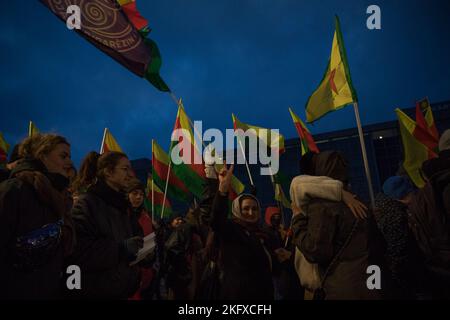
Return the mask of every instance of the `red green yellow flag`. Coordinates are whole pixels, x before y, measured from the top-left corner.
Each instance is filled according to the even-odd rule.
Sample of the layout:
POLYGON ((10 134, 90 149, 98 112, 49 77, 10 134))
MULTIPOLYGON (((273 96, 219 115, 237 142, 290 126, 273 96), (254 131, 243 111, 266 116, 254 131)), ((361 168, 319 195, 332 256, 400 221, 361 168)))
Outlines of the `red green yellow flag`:
MULTIPOLYGON (((147 183, 147 199, 150 203, 150 205, 147 205, 147 210, 149 211, 153 210, 151 209, 152 197, 153 199, 154 215, 159 217, 161 216, 162 208, 164 200, 164 193, 154 182, 152 186, 152 178, 148 176, 147 183), (151 191, 153 187, 153 192, 151 191)), ((164 213, 163 217, 169 217, 173 212, 171 203, 167 197, 166 197, 164 205, 164 213)))
POLYGON ((135 0, 117 0, 121 7, 123 11, 126 15, 135 28, 142 34, 143 32, 146 36, 150 31, 148 25, 148 21, 141 15, 137 8, 135 0))
POLYGON ((172 163, 174 174, 188 186, 190 192, 199 198, 202 196, 203 190, 203 184, 206 177, 204 170, 204 166, 201 154, 198 148, 197 148, 193 130, 191 125, 190 120, 185 112, 181 99, 180 98, 178 111, 174 127, 174 132, 176 129, 179 134, 178 141, 172 141, 170 151, 170 155, 175 146, 182 142, 185 147, 179 154, 182 158, 184 156, 183 161, 179 164, 172 163), (182 153, 190 151, 190 158, 187 160, 187 155, 182 153), (185 149, 189 147, 189 151, 185 149))
POLYGON ((167 179, 168 175, 169 177, 167 192, 168 197, 177 199, 181 201, 187 201, 190 193, 184 182, 179 179, 175 174, 175 173, 172 169, 169 173, 169 167, 170 161, 169 156, 156 141, 157 140, 152 140, 152 175, 154 183, 161 188, 165 189, 167 179))
POLYGON ((315 153, 319 153, 319 150, 311 134, 304 123, 302 121, 293 111, 290 107, 289 110, 295 126, 300 139, 301 147, 301 154, 302 156, 306 153, 310 151, 315 153))
POLYGON ((415 137, 414 133, 417 127, 417 123, 404 113, 404 112, 397 108, 396 111, 399 122, 400 131, 403 145, 404 157, 403 166, 406 171, 413 182, 417 187, 421 188, 426 184, 422 176, 420 170, 423 162, 436 156, 426 145, 415 137))
POLYGON ((100 154, 111 151, 123 152, 122 149, 113 136, 109 130, 110 129, 105 128, 104 135, 100 152, 100 154))
POLYGON ((317 120, 329 112, 340 109, 351 103, 357 102, 357 96, 352 84, 349 67, 338 17, 336 15, 335 20, 336 28, 333 39, 330 58, 325 73, 321 82, 315 91, 308 100, 306 106, 306 110, 307 122, 309 123, 317 120))
POLYGON ((414 136, 420 141, 426 145, 430 150, 434 152, 438 152, 439 134, 435 124, 432 112, 431 106, 427 98, 421 100, 416 103, 416 123, 417 125, 414 132, 414 136))
POLYGON ((7 157, 10 146, 9 145, 4 138, 2 133, 0 131, 0 165, 5 164, 7 161, 7 157))
POLYGON ((247 124, 242 122, 233 114, 232 115, 234 130, 242 129, 245 132, 250 129, 253 129, 255 132, 257 137, 261 140, 261 136, 263 137, 267 137, 267 146, 272 149, 278 148, 280 154, 284 152, 284 136, 278 133, 273 132, 269 129, 247 124))
MULTIPOLYGON (((179 143, 186 140, 186 145, 190 145, 191 155, 189 160, 180 164, 173 164, 173 169, 176 176, 185 183, 191 193, 199 198, 201 197, 204 189, 204 182, 206 178, 205 169, 202 156, 196 141, 194 134, 201 134, 199 133, 195 133, 191 125, 191 121, 187 115, 181 100, 180 98, 177 116, 175 123, 174 130, 180 129, 184 129, 178 140, 179 141, 172 142, 171 151, 179 143)), ((233 176, 232 181, 232 189, 229 194, 229 199, 233 200, 244 190, 244 186, 237 177, 233 176)), ((220 170, 220 164, 215 167, 220 170)))

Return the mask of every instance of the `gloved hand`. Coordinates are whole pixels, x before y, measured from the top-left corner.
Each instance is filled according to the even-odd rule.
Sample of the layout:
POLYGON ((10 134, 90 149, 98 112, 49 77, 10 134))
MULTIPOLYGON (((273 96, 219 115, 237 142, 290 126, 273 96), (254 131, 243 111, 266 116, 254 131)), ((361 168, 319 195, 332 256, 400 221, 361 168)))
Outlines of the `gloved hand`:
POLYGON ((139 249, 143 247, 143 238, 139 236, 135 236, 127 239, 122 242, 122 247, 124 252, 126 256, 129 261, 133 261, 136 257, 137 252, 138 253, 139 249))

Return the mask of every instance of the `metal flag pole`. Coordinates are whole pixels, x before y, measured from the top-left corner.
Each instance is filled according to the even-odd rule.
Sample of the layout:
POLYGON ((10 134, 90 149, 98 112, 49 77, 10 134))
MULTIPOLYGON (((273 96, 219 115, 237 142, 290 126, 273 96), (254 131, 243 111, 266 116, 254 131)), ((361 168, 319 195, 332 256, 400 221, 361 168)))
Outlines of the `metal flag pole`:
POLYGON ((152 163, 151 184, 151 188, 152 206, 152 221, 154 221, 154 211, 155 213, 154 206, 154 185, 153 178, 154 162, 154 158, 153 154, 154 148, 154 139, 152 139, 152 163))
POLYGON ((372 184, 371 176, 367 157, 366 150, 363 133, 359 114, 358 104, 359 103, 355 102, 353 104, 358 131, 360 142, 363 159, 365 169, 365 173, 367 178, 369 193, 371 206, 373 210, 375 207, 374 194, 372 184))
POLYGON ((163 219, 165 206, 167 192, 169 180, 170 175, 171 167, 172 162, 170 160, 169 165, 168 169, 164 193, 162 208, 161 215, 161 219, 163 219))
POLYGON ((108 129, 106 128, 105 127, 103 137, 100 150, 100 154, 103 154, 104 148, 104 143, 106 138, 106 134, 108 129))

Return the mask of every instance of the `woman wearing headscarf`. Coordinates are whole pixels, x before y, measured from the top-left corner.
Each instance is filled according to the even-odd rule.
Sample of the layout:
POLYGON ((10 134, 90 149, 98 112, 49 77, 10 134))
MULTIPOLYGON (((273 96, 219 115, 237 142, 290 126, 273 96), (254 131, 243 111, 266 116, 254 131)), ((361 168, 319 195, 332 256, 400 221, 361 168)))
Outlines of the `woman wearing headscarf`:
POLYGON ((233 169, 233 164, 228 170, 225 164, 219 175, 219 190, 215 197, 212 208, 211 227, 220 243, 220 263, 223 274, 220 292, 220 299, 246 300, 250 299, 265 300, 274 300, 274 291, 272 279, 273 264, 277 260, 265 245, 266 235, 258 226, 261 212, 261 208, 258 199, 250 194, 242 194, 235 199, 232 204, 232 219, 227 219, 228 209, 228 197, 233 169))

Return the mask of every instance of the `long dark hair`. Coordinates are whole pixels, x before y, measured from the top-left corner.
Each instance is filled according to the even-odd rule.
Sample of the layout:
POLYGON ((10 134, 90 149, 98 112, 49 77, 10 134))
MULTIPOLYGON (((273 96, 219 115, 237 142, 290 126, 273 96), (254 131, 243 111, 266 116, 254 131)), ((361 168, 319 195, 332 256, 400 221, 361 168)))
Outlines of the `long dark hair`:
POLYGON ((105 180, 105 174, 107 170, 113 170, 121 158, 128 158, 126 154, 119 152, 113 151, 107 152, 101 155, 94 151, 90 151, 83 160, 77 178, 74 182, 72 189, 78 192, 85 192, 90 185, 94 184, 97 179, 105 180))

